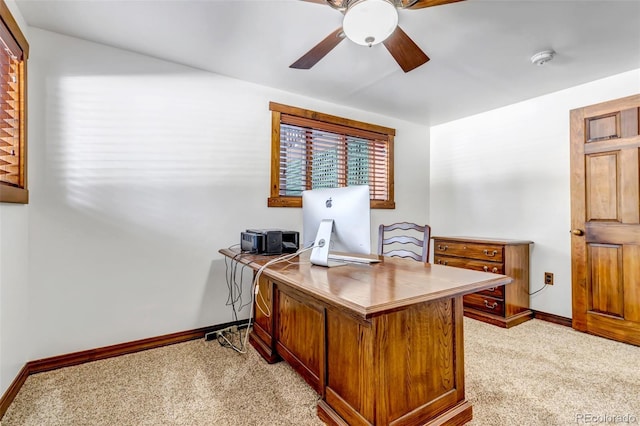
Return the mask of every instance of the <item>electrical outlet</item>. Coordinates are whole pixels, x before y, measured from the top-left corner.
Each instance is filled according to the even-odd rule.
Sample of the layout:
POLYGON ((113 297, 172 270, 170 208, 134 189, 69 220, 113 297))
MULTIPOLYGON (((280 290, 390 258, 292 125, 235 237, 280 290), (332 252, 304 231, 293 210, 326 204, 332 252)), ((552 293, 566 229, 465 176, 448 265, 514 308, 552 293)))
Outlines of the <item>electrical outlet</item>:
POLYGON ((229 326, 225 328, 210 332, 205 335, 205 340, 209 341, 212 340, 217 339, 222 336, 227 332, 236 332, 239 328, 235 325, 231 326, 229 326))
POLYGON ((223 329, 216 331, 216 338, 219 337, 223 336, 225 333, 234 331, 234 327, 236 329, 238 328, 235 326, 230 326, 223 329))
POLYGON ((550 272, 545 272, 544 275, 544 283, 547 285, 553 285, 554 283, 554 274, 550 272))

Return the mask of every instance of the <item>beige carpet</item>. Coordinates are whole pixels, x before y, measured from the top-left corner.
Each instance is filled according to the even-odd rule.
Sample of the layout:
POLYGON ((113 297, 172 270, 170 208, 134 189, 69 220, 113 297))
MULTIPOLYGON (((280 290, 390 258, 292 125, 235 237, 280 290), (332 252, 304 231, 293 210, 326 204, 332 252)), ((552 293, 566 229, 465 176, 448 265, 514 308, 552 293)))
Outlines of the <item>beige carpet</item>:
MULTIPOLYGON (((316 416, 317 395, 284 363, 268 365, 252 350, 248 355, 242 356, 213 342, 199 340, 35 375, 27 380, 0 424, 4 426, 25 425, 43 426, 56 425, 322 425, 316 416)), ((640 424, 640 348, 576 332, 569 328, 536 320, 530 321, 508 330, 465 319, 465 354, 467 397, 473 405, 474 419, 469 425, 574 425, 617 420, 618 425, 625 419, 640 424)))

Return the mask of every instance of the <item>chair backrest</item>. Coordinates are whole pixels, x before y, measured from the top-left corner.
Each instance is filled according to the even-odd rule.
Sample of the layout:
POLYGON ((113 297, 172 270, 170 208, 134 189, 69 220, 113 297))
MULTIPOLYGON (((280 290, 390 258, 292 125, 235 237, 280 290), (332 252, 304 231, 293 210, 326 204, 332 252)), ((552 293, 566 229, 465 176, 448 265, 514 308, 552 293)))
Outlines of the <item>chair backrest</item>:
POLYGON ((411 258, 418 261, 428 262, 430 250, 430 241, 431 229, 429 225, 418 225, 413 223, 403 222, 387 225, 379 225, 378 251, 379 255, 400 257, 411 258), (411 250, 405 249, 403 245, 410 245, 411 250), (388 246, 395 244, 390 250, 388 246), (399 243, 403 246, 398 246, 399 243), (387 251, 384 250, 387 246, 387 251))

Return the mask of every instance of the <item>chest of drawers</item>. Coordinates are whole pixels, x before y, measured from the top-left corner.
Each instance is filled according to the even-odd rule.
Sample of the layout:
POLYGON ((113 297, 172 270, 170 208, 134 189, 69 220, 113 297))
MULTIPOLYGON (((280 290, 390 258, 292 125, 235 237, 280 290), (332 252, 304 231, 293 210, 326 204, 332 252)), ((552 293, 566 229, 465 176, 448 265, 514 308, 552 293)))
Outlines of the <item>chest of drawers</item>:
POLYGON ((502 274, 509 276, 514 279, 510 285, 496 287, 464 296, 464 311, 466 316, 506 328, 511 327, 532 318, 533 314, 529 307, 529 248, 532 241, 463 237, 431 237, 434 241, 434 263, 450 266, 502 274))

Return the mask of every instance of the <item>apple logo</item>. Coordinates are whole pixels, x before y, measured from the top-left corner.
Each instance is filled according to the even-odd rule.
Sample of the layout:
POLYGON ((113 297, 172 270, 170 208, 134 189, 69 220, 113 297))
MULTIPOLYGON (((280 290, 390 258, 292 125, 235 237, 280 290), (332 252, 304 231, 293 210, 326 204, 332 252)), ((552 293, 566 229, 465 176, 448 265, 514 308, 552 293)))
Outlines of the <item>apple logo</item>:
POLYGON ((332 200, 330 197, 325 203, 325 204, 327 208, 331 208, 332 206, 332 200))

